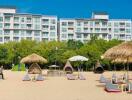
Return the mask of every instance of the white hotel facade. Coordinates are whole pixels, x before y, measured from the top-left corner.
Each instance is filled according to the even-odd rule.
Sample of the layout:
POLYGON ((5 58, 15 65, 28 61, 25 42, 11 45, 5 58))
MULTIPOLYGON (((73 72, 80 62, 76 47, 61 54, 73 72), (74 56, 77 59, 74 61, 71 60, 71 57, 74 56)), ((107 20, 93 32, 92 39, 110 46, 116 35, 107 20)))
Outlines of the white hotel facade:
POLYGON ((83 42, 90 40, 90 38, 93 34, 98 36, 98 38, 101 38, 106 40, 117 39, 126 41, 130 41, 132 38, 132 23, 131 19, 109 19, 109 15, 105 13, 94 13, 92 14, 92 18, 88 19, 62 19, 62 18, 58 20, 57 17, 58 16, 52 16, 32 14, 26 14, 18 13, 16 12, 16 8, 10 7, 2 7, 4 8, 0 8, 0 43, 4 43, 10 41, 19 41, 23 39, 27 39, 39 41, 51 41, 55 40, 56 41, 67 41, 72 39, 73 40, 79 40, 83 42))

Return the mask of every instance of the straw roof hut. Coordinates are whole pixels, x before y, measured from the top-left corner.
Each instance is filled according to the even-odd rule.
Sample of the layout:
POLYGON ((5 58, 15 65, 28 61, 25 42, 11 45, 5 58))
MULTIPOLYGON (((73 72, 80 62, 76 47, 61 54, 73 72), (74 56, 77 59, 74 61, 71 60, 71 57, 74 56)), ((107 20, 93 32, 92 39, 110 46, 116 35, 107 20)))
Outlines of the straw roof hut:
POLYGON ((28 73, 31 74, 42 74, 42 71, 40 67, 37 63, 33 63, 29 68, 28 73))
POLYGON ((104 58, 111 60, 115 60, 112 62, 117 62, 115 61, 120 62, 130 62, 128 63, 132 62, 132 42, 125 42, 120 44, 116 46, 114 46, 114 47, 109 49, 103 54, 103 58, 104 58))
POLYGON ((23 63, 47 63, 47 60, 41 56, 38 55, 34 53, 30 55, 28 55, 28 56, 23 58, 20 62, 23 63))
POLYGON ((32 64, 29 68, 28 73, 31 74, 41 74, 42 72, 41 68, 40 67, 37 63, 47 63, 47 60, 41 56, 38 55, 34 53, 30 55, 28 55, 28 56, 23 58, 20 62, 23 63, 32 63, 32 64))

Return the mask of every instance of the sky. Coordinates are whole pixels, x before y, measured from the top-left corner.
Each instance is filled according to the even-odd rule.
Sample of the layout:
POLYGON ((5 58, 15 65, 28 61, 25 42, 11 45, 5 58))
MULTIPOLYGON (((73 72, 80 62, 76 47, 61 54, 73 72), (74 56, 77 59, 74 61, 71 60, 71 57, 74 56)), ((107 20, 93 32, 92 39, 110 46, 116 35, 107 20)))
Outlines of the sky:
POLYGON ((92 12, 96 11, 97 12, 107 12, 110 16, 110 18, 121 19, 132 19, 132 0, 0 0, 0 5, 3 6, 16 6, 18 10, 19 13, 29 13, 38 14, 51 15, 55 15, 59 17, 60 18, 90 18, 92 13, 92 12))

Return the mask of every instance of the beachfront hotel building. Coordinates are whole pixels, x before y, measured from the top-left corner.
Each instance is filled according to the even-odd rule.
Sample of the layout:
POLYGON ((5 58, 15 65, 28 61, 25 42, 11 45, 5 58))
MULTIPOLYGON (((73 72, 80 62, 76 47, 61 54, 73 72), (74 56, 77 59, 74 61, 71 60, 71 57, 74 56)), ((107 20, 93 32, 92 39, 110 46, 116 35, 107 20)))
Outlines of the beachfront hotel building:
POLYGON ((54 41, 52 40, 59 41, 78 40, 83 41, 81 42, 86 42, 90 40, 91 36, 95 35, 99 38, 107 40, 116 39, 127 41, 130 41, 132 38, 132 23, 131 19, 109 19, 109 15, 106 13, 99 13, 97 12, 93 13, 91 18, 85 18, 81 19, 77 18, 61 18, 58 20, 57 16, 52 16, 37 14, 22 13, 18 13, 16 8, 14 7, 0 7, 0 43, 4 43, 10 41, 19 41, 23 39, 26 39, 40 41, 54 41))
POLYGON ((26 39, 40 41, 49 41, 56 40, 57 42, 57 16, 52 16, 32 14, 28 14, 16 13, 16 8, 12 7, 3 7, 1 8, 0 9, 0 43, 4 43, 10 41, 19 41, 23 39, 26 39))
POLYGON ((132 23, 131 19, 109 19, 109 15, 106 13, 99 13, 97 12, 92 14, 92 18, 88 19, 63 19, 65 18, 60 19, 60 33, 59 37, 60 41, 66 41, 71 39, 75 40, 79 40, 83 42, 90 40, 91 36, 95 35, 99 38, 107 40, 116 39, 120 40, 129 41, 132 39, 132 23))

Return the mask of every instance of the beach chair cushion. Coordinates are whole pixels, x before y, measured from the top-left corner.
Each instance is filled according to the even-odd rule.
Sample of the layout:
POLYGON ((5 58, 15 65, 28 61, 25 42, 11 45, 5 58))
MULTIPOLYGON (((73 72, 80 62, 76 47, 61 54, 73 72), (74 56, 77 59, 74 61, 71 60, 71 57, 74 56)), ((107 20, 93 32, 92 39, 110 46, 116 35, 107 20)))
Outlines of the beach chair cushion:
POLYGON ((99 79, 100 83, 105 83, 109 81, 109 80, 102 75, 100 77, 100 81, 99 79))
POLYGON ((73 77, 73 74, 68 74, 66 75, 68 80, 75 80, 76 79, 74 75, 73 77))
POLYGON ((23 79, 23 81, 30 81, 31 80, 28 74, 26 74, 23 79))
POLYGON ((39 74, 36 79, 36 81, 43 81, 44 79, 42 75, 43 74, 39 74))
POLYGON ((120 90, 117 84, 113 84, 109 82, 107 84, 106 82, 105 90, 108 92, 121 92, 121 88, 120 90))
POLYGON ((86 80, 86 79, 80 72, 79 77, 79 79, 82 80, 86 80))

